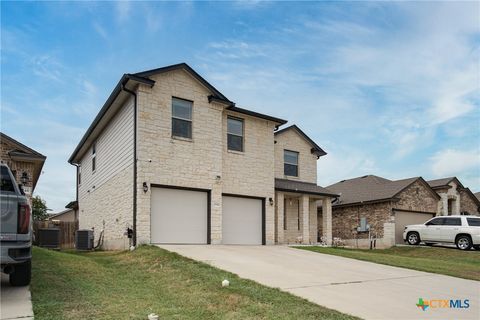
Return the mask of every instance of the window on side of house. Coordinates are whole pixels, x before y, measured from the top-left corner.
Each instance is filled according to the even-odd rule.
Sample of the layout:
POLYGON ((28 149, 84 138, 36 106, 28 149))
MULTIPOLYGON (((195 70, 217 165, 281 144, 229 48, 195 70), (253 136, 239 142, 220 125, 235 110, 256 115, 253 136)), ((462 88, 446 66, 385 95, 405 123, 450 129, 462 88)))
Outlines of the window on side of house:
POLYGON ((192 110, 193 102, 187 100, 176 98, 172 98, 172 137, 179 137, 183 138, 192 139, 192 110))
POLYGON ((81 185, 81 166, 78 166, 78 185, 81 185))
POLYGON ((284 150, 284 175, 287 176, 291 176, 298 177, 298 161, 299 153, 294 151, 284 150))
POLYGON ((232 117, 227 117, 227 140, 228 150, 238 151, 243 152, 244 150, 243 142, 244 128, 244 123, 243 119, 236 118, 232 117))
POLYGON ((92 145, 92 172, 95 172, 96 170, 96 143, 95 141, 92 145))

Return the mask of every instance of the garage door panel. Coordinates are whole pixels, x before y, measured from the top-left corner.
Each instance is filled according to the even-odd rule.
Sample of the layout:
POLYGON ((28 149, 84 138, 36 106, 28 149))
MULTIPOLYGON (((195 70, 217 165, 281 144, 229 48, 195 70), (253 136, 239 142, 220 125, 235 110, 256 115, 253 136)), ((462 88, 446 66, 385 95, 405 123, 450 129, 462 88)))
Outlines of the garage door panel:
POLYGON ((396 244, 404 244, 403 237, 403 232, 406 225, 418 224, 422 224, 434 216, 434 214, 426 213, 413 212, 399 211, 395 211, 395 240, 396 244))
POLYGON ((198 244, 207 244, 207 220, 208 196, 207 192, 176 189, 164 188, 152 188, 151 201, 151 243, 158 243, 198 244))
POLYGON ((222 242, 225 244, 248 244, 255 245, 262 244, 263 225, 262 224, 263 201, 259 199, 246 198, 229 196, 224 196, 222 203, 223 208, 222 229, 222 242))

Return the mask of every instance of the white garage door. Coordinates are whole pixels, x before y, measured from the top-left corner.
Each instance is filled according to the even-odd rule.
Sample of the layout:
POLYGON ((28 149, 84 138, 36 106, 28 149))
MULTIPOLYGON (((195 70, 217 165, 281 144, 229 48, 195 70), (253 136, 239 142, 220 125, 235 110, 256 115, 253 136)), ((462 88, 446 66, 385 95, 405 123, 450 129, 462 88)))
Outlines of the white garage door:
POLYGON ((223 208, 222 229, 222 240, 223 244, 244 244, 255 245, 262 244, 262 232, 263 228, 262 221, 262 208, 263 204, 262 200, 257 199, 229 196, 223 196, 222 204, 223 208))
POLYGON ((207 244, 207 220, 208 196, 207 192, 165 188, 159 188, 153 187, 151 197, 151 243, 198 244, 207 244))
POLYGON ((434 216, 434 214, 432 213, 406 212, 408 211, 395 211, 395 244, 404 244, 403 237, 403 232, 406 225, 418 224, 422 224, 434 216))

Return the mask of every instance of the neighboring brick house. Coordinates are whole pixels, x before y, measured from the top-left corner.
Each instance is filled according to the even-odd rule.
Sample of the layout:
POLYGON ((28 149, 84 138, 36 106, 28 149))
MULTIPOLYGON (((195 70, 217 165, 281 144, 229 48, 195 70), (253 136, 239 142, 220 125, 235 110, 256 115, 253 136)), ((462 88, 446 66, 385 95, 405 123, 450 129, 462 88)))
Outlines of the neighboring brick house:
POLYGON ((326 239, 331 228, 331 204, 334 194, 316 185, 316 159, 325 153, 296 127, 273 133, 287 121, 240 108, 184 63, 123 76, 76 148, 68 161, 77 167, 77 191, 80 228, 94 228, 96 237, 104 230, 104 248, 122 248, 126 246, 125 232, 128 227, 133 229, 133 243, 268 244, 294 242, 300 237, 303 243, 316 241, 316 200, 325 201, 326 239), (300 221, 294 233, 290 233, 289 224, 284 231, 284 215, 287 223, 291 223, 293 210, 287 209, 287 214, 283 215, 285 199, 299 199, 299 208, 294 216, 300 221))
POLYGON ((464 187, 460 181, 455 177, 450 177, 427 181, 430 186, 434 189, 441 198, 442 199, 438 202, 437 215, 452 215, 464 214, 479 215, 480 209, 480 200, 471 192, 469 188, 464 187))
POLYGON ((31 205, 33 191, 34 191, 43 167, 46 157, 38 152, 30 148, 5 134, 0 132, 0 158, 1 162, 7 164, 13 173, 18 184, 22 184, 22 187, 31 205))
MULTIPOLYGON (((436 215, 439 197, 423 178, 419 177, 393 181, 373 175, 368 175, 362 177, 341 181, 326 188, 340 195, 337 201, 333 202, 333 237, 341 238, 348 245, 363 247, 370 245, 368 236, 378 239, 376 243, 377 247, 389 247, 397 243, 403 243, 402 236, 404 225, 422 223, 436 215), (370 226, 369 232, 360 229, 363 221, 370 226)), ((323 216, 319 212, 319 221, 323 216)), ((319 229, 320 234, 324 231, 319 229)))

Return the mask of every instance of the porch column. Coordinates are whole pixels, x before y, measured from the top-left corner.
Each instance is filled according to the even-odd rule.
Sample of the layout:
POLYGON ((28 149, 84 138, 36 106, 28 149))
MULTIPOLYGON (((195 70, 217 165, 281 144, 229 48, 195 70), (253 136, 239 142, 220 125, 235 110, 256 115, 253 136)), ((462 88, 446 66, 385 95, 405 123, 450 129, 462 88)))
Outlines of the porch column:
POLYGON ((332 243, 332 209, 331 198, 324 198, 322 201, 322 227, 323 225, 322 235, 324 238, 326 242, 326 244, 330 246, 332 243))
POLYGON ((284 200, 284 194, 281 192, 277 192, 276 197, 277 220, 276 222, 277 234, 277 243, 279 244, 283 244, 284 242, 284 217, 285 213, 284 200))
POLYGON ((309 200, 309 196, 305 195, 302 195, 300 203, 301 207, 301 212, 303 220, 303 243, 306 244, 310 244, 310 227, 309 200))
POLYGON ((453 211, 453 215, 459 215, 460 213, 460 197, 458 194, 455 198, 453 210, 451 211, 453 211))

